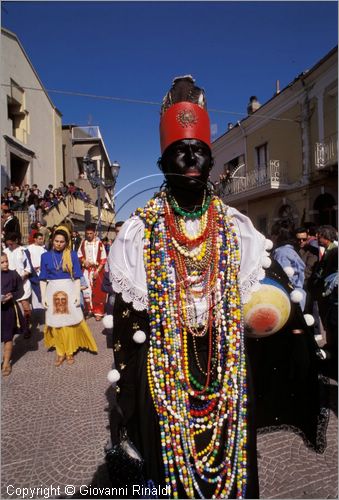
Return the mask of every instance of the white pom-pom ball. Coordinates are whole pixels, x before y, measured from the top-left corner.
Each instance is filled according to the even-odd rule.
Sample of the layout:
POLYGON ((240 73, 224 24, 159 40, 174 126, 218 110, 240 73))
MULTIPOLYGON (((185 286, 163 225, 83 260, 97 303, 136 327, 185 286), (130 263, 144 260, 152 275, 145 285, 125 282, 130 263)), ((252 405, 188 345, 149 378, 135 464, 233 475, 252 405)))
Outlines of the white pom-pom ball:
POLYGON ((114 383, 118 381, 120 378, 120 374, 117 369, 113 369, 109 371, 107 375, 107 378, 110 383, 114 383))
POLYGON ((266 239, 265 242, 265 249, 269 251, 270 250, 273 248, 273 243, 270 239, 266 239))
POLYGON ((266 256, 262 258, 261 263, 263 268, 266 269, 270 267, 272 262, 270 258, 267 256, 266 256))
POLYGON ((113 315, 107 315, 103 317, 102 321, 104 328, 108 329, 112 329, 113 327, 113 315))
POLYGON ((289 278, 290 278, 294 275, 294 271, 292 267, 291 266, 287 266, 283 268, 284 272, 286 273, 289 278))
POLYGON ((291 301, 294 303, 300 303, 302 301, 303 297, 303 293, 299 290, 293 290, 290 295, 291 301))
POLYGON ((135 332, 133 336, 133 339, 135 342, 140 344, 145 342, 146 338, 146 336, 145 332, 139 330, 135 332))
POLYGON ((308 326, 313 326, 315 322, 313 315, 309 314, 304 314, 304 318, 307 325, 308 326))

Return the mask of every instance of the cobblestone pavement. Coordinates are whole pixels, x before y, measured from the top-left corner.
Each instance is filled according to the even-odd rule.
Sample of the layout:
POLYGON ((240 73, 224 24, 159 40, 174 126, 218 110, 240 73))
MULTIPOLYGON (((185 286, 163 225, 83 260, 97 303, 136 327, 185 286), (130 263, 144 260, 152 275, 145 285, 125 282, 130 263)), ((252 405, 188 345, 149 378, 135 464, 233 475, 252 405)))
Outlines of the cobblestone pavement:
MULTIPOLYGON (((69 498, 83 485, 107 483, 104 464, 104 447, 109 436, 108 421, 108 407, 113 395, 106 377, 112 363, 112 350, 107 348, 107 338, 102 331, 102 324, 90 318, 89 323, 98 345, 99 351, 97 355, 86 352, 78 352, 74 366, 64 364, 58 368, 54 366, 55 352, 46 352, 40 331, 36 332, 29 341, 17 336, 15 341, 13 370, 11 376, 2 379, 1 446, 1 498, 22 498, 22 488, 40 488, 30 498, 69 498)), ((328 444, 325 453, 320 455, 305 447, 300 437, 288 431, 281 431, 258 436, 259 469, 261 498, 337 498, 337 383, 331 385, 333 407, 327 432, 328 444)), ((86 488, 81 490, 85 498, 86 488)), ((75 498, 83 498, 77 493, 75 498)))

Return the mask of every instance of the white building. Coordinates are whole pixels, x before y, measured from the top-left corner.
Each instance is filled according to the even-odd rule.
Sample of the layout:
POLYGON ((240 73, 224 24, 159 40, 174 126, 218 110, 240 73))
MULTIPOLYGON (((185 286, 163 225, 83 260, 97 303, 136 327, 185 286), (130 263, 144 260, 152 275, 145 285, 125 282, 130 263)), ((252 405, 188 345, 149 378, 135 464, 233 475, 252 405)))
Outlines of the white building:
POLYGON ((2 189, 12 183, 19 185, 36 183, 42 191, 50 184, 56 187, 63 178, 62 155, 62 133, 61 114, 52 103, 24 49, 16 35, 1 27, 1 55, 0 132, 1 139, 0 152, 2 189))
POLYGON ((317 225, 328 224, 338 228, 338 52, 339 48, 335 47, 313 66, 298 75, 291 83, 281 90, 277 87, 276 92, 270 100, 260 105, 255 96, 251 96, 247 110, 248 116, 235 124, 229 124, 227 131, 212 143, 212 150, 215 161, 215 167, 212 172, 212 181, 216 182, 219 190, 226 203, 249 215, 258 229, 269 236, 271 225, 278 219, 287 219, 296 226, 308 223, 317 225))

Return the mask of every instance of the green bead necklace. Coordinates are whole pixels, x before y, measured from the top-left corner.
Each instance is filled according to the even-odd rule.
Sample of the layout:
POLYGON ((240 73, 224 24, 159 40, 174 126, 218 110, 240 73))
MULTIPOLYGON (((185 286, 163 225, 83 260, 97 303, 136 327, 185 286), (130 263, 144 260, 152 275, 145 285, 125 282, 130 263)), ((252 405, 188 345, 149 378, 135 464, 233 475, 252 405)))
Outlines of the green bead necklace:
POLYGON ((202 206, 202 207, 197 210, 192 212, 188 212, 184 210, 179 206, 177 202, 173 196, 169 194, 168 196, 169 202, 174 212, 189 219, 193 219, 201 217, 208 210, 212 197, 209 193, 208 193, 207 197, 202 206))
MULTIPOLYGON (((190 373, 189 374, 189 378, 191 382, 198 390, 202 390, 204 387, 203 385, 198 382, 194 376, 190 373)), ((214 380, 213 382, 212 380, 211 386, 206 389, 207 394, 208 393, 212 393, 214 392, 218 389, 219 385, 219 381, 218 380, 214 380)))

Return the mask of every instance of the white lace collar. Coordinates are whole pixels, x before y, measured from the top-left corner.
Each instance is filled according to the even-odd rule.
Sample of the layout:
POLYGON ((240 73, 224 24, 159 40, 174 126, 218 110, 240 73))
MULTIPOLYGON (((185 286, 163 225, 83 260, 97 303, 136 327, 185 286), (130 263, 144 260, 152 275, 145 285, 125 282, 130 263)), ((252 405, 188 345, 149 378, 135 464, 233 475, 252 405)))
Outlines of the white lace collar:
MULTIPOLYGON (((107 265, 113 290, 117 293, 121 293, 124 301, 133 305, 134 309, 139 311, 147 309, 148 301, 146 277, 143 254, 144 240, 144 224, 138 216, 133 216, 125 222, 110 249, 107 265)), ((241 263, 240 261, 239 285, 243 303, 247 302, 252 291, 258 288, 259 282, 265 275, 264 267, 268 267, 269 263, 267 250, 270 246, 264 236, 255 229, 250 219, 236 209, 229 207, 228 213, 231 217, 238 237, 241 263)))

